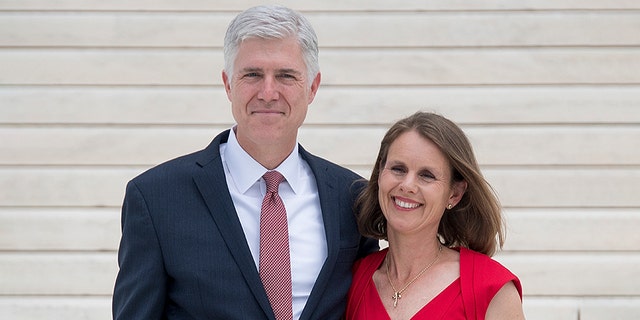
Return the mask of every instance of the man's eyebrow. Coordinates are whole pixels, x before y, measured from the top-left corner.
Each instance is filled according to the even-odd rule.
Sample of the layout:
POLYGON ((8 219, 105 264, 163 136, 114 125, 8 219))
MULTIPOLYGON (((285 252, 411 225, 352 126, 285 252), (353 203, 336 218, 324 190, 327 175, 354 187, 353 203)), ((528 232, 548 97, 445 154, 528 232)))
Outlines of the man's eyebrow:
POLYGON ((303 73, 295 69, 288 68, 284 68, 282 69, 278 69, 278 72, 281 73, 297 74, 298 75, 303 73))
POLYGON ((247 67, 240 70, 243 72, 262 72, 262 69, 257 67, 247 67))
MULTIPOLYGON (((281 68, 276 71, 276 73, 282 73, 300 75, 302 74, 302 72, 292 68, 281 68)), ((258 72, 262 73, 265 71, 261 68, 257 67, 246 67, 242 69, 241 68, 241 72, 247 73, 258 72)))

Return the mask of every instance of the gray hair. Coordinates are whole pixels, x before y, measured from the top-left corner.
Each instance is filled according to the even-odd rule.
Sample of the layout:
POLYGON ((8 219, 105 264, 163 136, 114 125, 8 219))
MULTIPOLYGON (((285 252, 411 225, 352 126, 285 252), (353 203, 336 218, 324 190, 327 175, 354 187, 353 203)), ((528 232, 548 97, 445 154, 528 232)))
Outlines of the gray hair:
POLYGON ((318 52, 318 41, 314 30, 309 21, 299 13, 286 7, 265 5, 266 6, 257 6, 246 10, 241 13, 232 20, 226 32, 224 43, 224 69, 228 76, 233 77, 233 68, 240 44, 246 39, 252 38, 271 39, 283 39, 292 36, 296 37, 301 47, 308 74, 307 76, 309 85, 311 83, 319 71, 318 52))

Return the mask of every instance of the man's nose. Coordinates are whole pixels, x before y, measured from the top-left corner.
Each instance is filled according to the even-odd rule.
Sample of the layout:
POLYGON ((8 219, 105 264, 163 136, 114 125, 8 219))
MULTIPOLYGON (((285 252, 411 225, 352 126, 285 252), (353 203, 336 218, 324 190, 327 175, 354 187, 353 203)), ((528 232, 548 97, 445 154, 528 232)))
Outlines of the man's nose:
POLYGON ((276 80, 272 77, 265 77, 262 82, 262 86, 259 91, 258 98, 265 101, 270 101, 277 100, 279 96, 278 85, 276 80))

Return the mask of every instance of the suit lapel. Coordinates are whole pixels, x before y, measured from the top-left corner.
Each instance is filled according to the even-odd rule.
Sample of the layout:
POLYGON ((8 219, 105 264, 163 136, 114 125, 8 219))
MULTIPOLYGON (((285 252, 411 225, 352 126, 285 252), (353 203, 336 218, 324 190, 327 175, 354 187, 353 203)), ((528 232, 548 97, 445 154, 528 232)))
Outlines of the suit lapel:
POLYGON ((222 163, 219 152, 220 144, 226 142, 229 132, 225 131, 216 137, 204 152, 202 157, 197 161, 202 170, 200 174, 194 174, 193 179, 205 202, 231 254, 236 262, 255 297, 267 314, 273 313, 260 279, 240 222, 227 186, 222 163))
POLYGON ((340 245, 340 239, 339 235, 340 229, 340 218, 337 216, 340 210, 338 201, 334 201, 334 181, 333 176, 326 166, 315 160, 315 157, 299 146, 300 154, 307 162, 315 176, 318 190, 321 208, 325 229, 327 244, 327 258, 319 274, 303 311, 300 319, 308 319, 319 304, 328 284, 330 278, 334 270, 339 253, 340 245))

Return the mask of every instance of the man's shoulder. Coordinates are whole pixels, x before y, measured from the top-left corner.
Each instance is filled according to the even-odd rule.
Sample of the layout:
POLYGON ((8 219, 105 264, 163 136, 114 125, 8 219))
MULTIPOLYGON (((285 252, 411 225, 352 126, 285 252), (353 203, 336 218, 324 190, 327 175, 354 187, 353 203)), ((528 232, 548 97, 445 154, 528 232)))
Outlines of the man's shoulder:
POLYGON ((164 178, 184 175, 192 173, 196 170, 212 163, 220 156, 219 151, 221 137, 225 139, 224 132, 217 136, 206 148, 168 160, 152 167, 141 173, 133 179, 133 181, 140 182, 151 180, 155 180, 160 177, 164 178))
POLYGON ((204 151, 203 149, 195 152, 177 157, 156 165, 144 171, 132 179, 132 181, 139 183, 156 180, 163 177, 180 175, 180 174, 192 171, 195 166, 197 166, 197 160, 204 151))
POLYGON ((305 150, 301 148, 300 152, 303 158, 309 165, 312 169, 316 175, 328 174, 332 176, 353 181, 363 179, 360 175, 350 169, 343 166, 335 163, 327 159, 312 154, 305 150))

